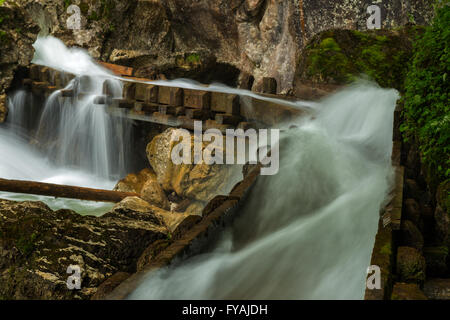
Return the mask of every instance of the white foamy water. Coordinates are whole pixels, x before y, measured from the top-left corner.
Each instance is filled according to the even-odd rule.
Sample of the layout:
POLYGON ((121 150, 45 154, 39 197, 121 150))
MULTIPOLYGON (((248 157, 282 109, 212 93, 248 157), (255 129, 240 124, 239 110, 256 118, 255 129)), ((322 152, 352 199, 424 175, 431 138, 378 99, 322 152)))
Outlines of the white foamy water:
POLYGON ((360 84, 336 94, 315 107, 316 114, 314 118, 297 122, 298 127, 283 134, 280 143, 280 170, 277 176, 261 176, 233 227, 228 228, 212 252, 196 256, 174 266, 151 273, 128 298, 133 299, 362 299, 364 295, 366 271, 370 263, 370 257, 378 224, 379 211, 387 195, 393 172, 390 162, 392 145, 393 113, 398 95, 395 90, 386 90, 366 84, 360 84))
MULTIPOLYGON (((38 38, 34 46, 36 50, 33 62, 78 76, 65 88, 74 90, 75 94, 84 93, 78 99, 62 98, 60 91, 54 92, 46 101, 42 113, 37 113, 30 94, 24 91, 19 91, 10 96, 8 105, 10 110, 7 124, 0 128, 0 149, 2 153, 0 160, 0 178, 27 180, 103 189, 112 189, 117 181, 129 172, 127 161, 129 154, 131 123, 125 119, 113 117, 107 113, 105 109, 94 104, 94 96, 102 95, 103 81, 110 79, 114 91, 113 96, 122 97, 122 83, 112 77, 110 72, 96 64, 84 50, 76 48, 67 48, 60 40, 50 37, 38 38), (37 150, 29 141, 39 141, 37 150)), ((42 200, 54 209, 67 208, 73 209, 82 214, 103 214, 113 206, 108 203, 101 203, 27 195, 0 193, 0 197, 16 200, 42 200)))

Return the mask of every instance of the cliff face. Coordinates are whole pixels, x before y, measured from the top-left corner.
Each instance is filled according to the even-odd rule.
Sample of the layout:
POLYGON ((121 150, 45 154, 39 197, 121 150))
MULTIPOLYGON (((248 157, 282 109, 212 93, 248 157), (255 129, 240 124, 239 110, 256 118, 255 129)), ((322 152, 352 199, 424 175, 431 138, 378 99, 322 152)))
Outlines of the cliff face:
MULTIPOLYGON (((285 93, 292 89, 296 66, 303 47, 316 34, 324 30, 339 28, 365 30, 368 16, 367 8, 374 1, 368 0, 347 0, 341 1, 319 0, 156 0, 149 1, 88 0, 47 1, 19 0, 40 25, 43 31, 61 38, 69 45, 77 45, 87 48, 94 57, 135 67, 139 76, 156 77, 163 72, 169 78, 188 77, 205 82, 217 80, 236 86, 240 72, 254 76, 253 89, 258 91, 261 87, 263 77, 274 77, 279 81, 278 92, 285 93), (68 30, 66 22, 70 15, 66 9, 73 3, 81 8, 81 30, 68 30)), ((413 21, 418 24, 428 24, 433 14, 432 5, 420 0, 384 1, 377 3, 382 10, 382 28, 394 28, 413 21)))
POLYGON ((14 78, 14 73, 19 67, 28 65, 33 56, 33 50, 32 45, 36 38, 39 29, 22 8, 11 5, 9 3, 5 3, 0 6, 0 123, 4 121, 8 112, 6 102, 6 92, 14 78))
MULTIPOLYGON (((107 40, 103 53, 103 58, 117 61, 129 59, 128 63, 139 69, 149 64, 170 76, 190 76, 189 71, 201 69, 222 71, 209 79, 199 78, 204 81, 217 80, 232 82, 236 74, 233 68, 220 68, 220 66, 231 66, 254 76, 255 80, 253 89, 259 91, 263 77, 274 77, 278 80, 280 92, 284 93, 291 89, 295 72, 295 66, 304 45, 318 32, 334 28, 367 29, 367 8, 374 1, 362 0, 330 1, 287 0, 283 1, 269 0, 161 0, 157 1, 138 1, 129 8, 128 15, 107 40), (199 66, 192 63, 199 56, 199 66)), ((382 11, 382 28, 394 28, 413 21, 419 24, 427 24, 431 19, 433 10, 431 5, 419 0, 406 0, 402 1, 381 1, 379 5, 382 11)))

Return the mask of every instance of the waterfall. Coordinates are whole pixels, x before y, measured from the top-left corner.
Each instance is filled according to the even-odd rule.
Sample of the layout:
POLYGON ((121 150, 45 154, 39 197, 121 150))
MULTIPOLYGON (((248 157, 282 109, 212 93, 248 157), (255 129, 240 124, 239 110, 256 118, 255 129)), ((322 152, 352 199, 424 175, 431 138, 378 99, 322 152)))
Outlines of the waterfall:
POLYGON ((314 107, 315 115, 309 119, 298 120, 295 128, 283 133, 280 142, 280 170, 277 176, 261 176, 233 225, 227 228, 213 250, 169 267, 148 274, 138 288, 130 295, 129 299, 363 299, 366 273, 377 229, 380 209, 387 196, 394 175, 390 160, 392 147, 393 113, 398 95, 395 90, 386 90, 364 82, 335 94, 314 107))
POLYGON ((40 121, 38 132, 38 138, 45 147, 47 153, 59 166, 74 166, 93 173, 100 177, 117 179, 124 176, 128 171, 129 167, 126 160, 130 158, 131 122, 121 117, 115 117, 107 113, 104 107, 94 104, 95 97, 102 95, 104 81, 108 79, 111 85, 113 97, 122 97, 122 84, 118 79, 114 79, 111 73, 97 65, 85 51, 77 48, 68 48, 58 39, 52 37, 38 38, 34 45, 36 52, 33 62, 42 65, 48 66, 57 70, 74 73, 77 77, 68 84, 66 89, 73 90, 75 97, 62 99, 60 91, 54 92, 47 100, 40 121))
MULTIPOLYGON (((0 159, 0 177, 4 178, 36 181, 104 189, 112 189, 117 180, 131 171, 128 161, 131 157, 132 123, 128 119, 109 115, 104 107, 94 103, 94 97, 102 95, 103 82, 109 79, 113 97, 122 97, 122 84, 111 73, 94 62, 87 52, 78 48, 68 48, 58 39, 51 37, 39 38, 34 45, 36 50, 33 63, 48 66, 57 70, 74 74, 75 78, 64 88, 75 92, 75 98, 63 98, 60 90, 56 91, 47 98, 43 109, 36 108, 33 102, 32 94, 21 89, 11 95, 8 102, 10 111, 7 125, 0 129, 0 149, 3 153, 0 159)), ((73 209, 83 214, 98 214, 106 212, 112 205, 91 202, 5 193, 0 193, 0 197, 18 200, 43 200, 54 209, 65 208, 73 209)))

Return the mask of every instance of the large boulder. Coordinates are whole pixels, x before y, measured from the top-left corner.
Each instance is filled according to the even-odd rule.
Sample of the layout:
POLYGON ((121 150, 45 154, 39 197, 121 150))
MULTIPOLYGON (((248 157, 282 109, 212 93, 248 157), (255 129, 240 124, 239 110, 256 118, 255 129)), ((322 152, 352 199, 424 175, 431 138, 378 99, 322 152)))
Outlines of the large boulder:
POLYGON ((133 192, 141 195, 142 199, 159 207, 166 210, 170 208, 169 202, 166 195, 157 180, 156 174, 150 169, 146 168, 141 171, 137 174, 129 174, 123 179, 118 182, 114 189, 116 191, 129 192, 133 192))
POLYGON ((20 202, 0 200, 0 298, 5 299, 88 299, 94 294, 101 283, 117 272, 135 272, 136 262, 144 250, 154 241, 167 238, 169 231, 163 220, 150 210, 145 211, 137 204, 127 210, 123 204, 101 217, 83 216, 69 210, 53 211, 41 202, 20 202), (66 284, 69 276, 66 271, 70 265, 79 266, 81 273, 81 290, 69 290, 66 284))
POLYGON ((404 245, 413 247, 420 251, 422 251, 424 244, 424 239, 422 234, 418 228, 412 221, 408 220, 404 220, 401 224, 401 244, 404 245))
POLYGON ((410 283, 416 283, 422 285, 425 280, 426 264, 424 257, 415 248, 409 247, 399 247, 397 253, 397 275, 400 281, 410 283))
MULTIPOLYGON (((180 197, 206 202, 219 194, 227 194, 238 180, 242 177, 241 168, 233 165, 223 165, 217 164, 209 165, 205 163, 197 164, 185 164, 175 165, 172 161, 171 155, 173 149, 179 142, 174 139, 180 129, 170 128, 153 139, 147 146, 147 153, 148 159, 157 176, 158 181, 165 191, 175 191, 180 197)), ((194 142, 191 134, 191 154, 193 154, 194 142)), ((203 144, 203 151, 208 144, 203 144)))

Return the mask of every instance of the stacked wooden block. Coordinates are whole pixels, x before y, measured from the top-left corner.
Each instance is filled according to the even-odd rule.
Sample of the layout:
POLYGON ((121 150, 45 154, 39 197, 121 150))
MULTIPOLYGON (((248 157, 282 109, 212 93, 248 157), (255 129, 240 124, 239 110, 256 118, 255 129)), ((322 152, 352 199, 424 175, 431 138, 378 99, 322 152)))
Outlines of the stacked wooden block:
POLYGON ((64 88, 75 76, 72 74, 67 73, 58 71, 44 66, 36 65, 31 65, 29 69, 29 77, 24 79, 23 80, 23 85, 27 88, 31 89, 34 94, 47 95, 51 94, 53 91, 64 88))
MULTIPOLYGON (((128 109, 129 113, 152 116, 154 122, 165 124, 175 124, 178 126, 192 130, 194 129, 194 121, 202 121, 203 129, 215 128, 223 131, 227 129, 236 128, 243 120, 240 111, 240 97, 237 95, 224 93, 164 86, 159 86, 146 83, 130 82, 125 82, 123 89, 123 97, 119 99, 111 99, 113 108, 128 109)), ((107 98, 110 93, 108 79, 104 84, 103 93, 107 98)), ((107 102, 106 98, 97 100, 107 102)), ((242 127, 249 126, 245 122, 242 127)))

